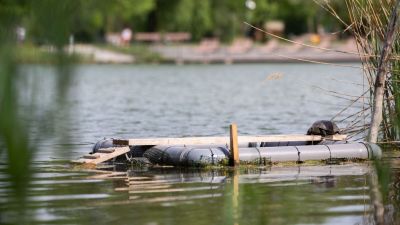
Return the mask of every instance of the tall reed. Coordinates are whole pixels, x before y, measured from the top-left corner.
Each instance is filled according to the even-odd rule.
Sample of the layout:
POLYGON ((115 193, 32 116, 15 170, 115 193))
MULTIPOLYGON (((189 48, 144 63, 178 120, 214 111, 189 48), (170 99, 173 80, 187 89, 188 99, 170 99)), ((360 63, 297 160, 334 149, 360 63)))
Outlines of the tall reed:
MULTIPOLYGON (((339 18, 339 20, 347 26, 347 30, 353 34, 357 44, 362 62, 369 95, 368 101, 371 110, 374 110, 373 104, 373 100, 376 77, 378 72, 379 62, 384 45, 393 9, 397 0, 346 0, 346 4, 350 21, 347 23, 339 18)), ((400 50, 400 40, 396 38, 399 34, 399 29, 395 26, 393 44, 389 46, 390 50, 388 61, 385 65, 386 80, 383 99, 383 120, 380 129, 379 142, 394 142, 400 139, 400 82, 399 78, 400 74, 399 54, 400 50)), ((330 7, 331 13, 337 16, 334 8, 330 7)))
MULTIPOLYGON (((368 87, 369 99, 368 103, 373 114, 375 109, 382 110, 382 122, 379 129, 379 141, 385 143, 397 143, 400 137, 400 56, 399 54, 400 50, 399 29, 395 22, 398 18, 398 12, 399 0, 346 0, 349 19, 347 23, 340 18, 333 7, 328 4, 325 8, 348 28, 346 30, 351 32, 356 40, 363 66, 364 73, 368 87), (383 107, 380 109, 376 107, 375 91, 378 90, 377 85, 378 79, 376 77, 382 74, 382 60, 385 60, 383 71, 385 80, 383 92, 383 107), (393 33, 393 42, 388 41, 388 37, 393 33), (383 58, 384 53, 387 49, 389 53, 386 58, 383 58)), ((374 216, 376 224, 395 224, 396 219, 387 213, 385 205, 392 204, 389 190, 392 180, 390 165, 386 161, 374 160, 374 167, 375 169, 370 177, 371 191, 374 209, 374 216)), ((370 128, 370 126, 363 126, 363 129, 370 128)), ((363 121, 367 121, 363 115, 363 121)), ((359 123, 366 123, 360 120, 359 123)))

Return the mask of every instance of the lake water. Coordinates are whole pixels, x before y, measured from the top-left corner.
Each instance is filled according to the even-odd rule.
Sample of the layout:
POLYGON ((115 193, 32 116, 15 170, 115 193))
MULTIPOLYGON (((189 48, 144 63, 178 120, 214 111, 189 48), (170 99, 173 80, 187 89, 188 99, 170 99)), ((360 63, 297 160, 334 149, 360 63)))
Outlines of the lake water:
MULTIPOLYGON (((264 168, 250 168, 232 171, 161 168, 124 168, 108 167, 98 173, 74 168, 67 162, 89 152, 96 141, 106 137, 138 138, 143 137, 170 137, 228 135, 230 123, 237 122, 239 133, 247 135, 304 133, 315 120, 330 119, 349 104, 349 100, 364 92, 361 70, 356 68, 358 64, 349 64, 345 67, 301 64, 245 64, 240 65, 187 65, 183 66, 165 65, 84 65, 75 67, 69 98, 50 121, 58 121, 53 124, 44 119, 39 122, 48 127, 46 134, 36 133, 31 140, 39 145, 33 166, 35 173, 28 192, 27 201, 29 224, 245 224, 369 224, 373 222, 370 187, 370 175, 371 167, 368 163, 316 166, 294 165, 288 167, 276 166, 264 168)), ((39 104, 47 105, 56 93, 53 89, 55 70, 48 66, 30 66, 21 68, 27 77, 27 84, 39 83, 40 88, 35 91, 39 104)), ((9 197, 10 185, 5 172, 6 166, 3 162, 0 166, 0 223, 12 223, 19 214, 16 203, 9 197)), ((340 120, 362 109, 363 102, 359 101, 335 119, 340 120)), ((396 217, 396 203, 392 207, 392 214, 396 217)), ((41 115, 41 108, 31 113, 41 115)), ((347 123, 341 122, 339 127, 345 127, 347 123)), ((31 130, 35 133, 34 124, 31 130)))

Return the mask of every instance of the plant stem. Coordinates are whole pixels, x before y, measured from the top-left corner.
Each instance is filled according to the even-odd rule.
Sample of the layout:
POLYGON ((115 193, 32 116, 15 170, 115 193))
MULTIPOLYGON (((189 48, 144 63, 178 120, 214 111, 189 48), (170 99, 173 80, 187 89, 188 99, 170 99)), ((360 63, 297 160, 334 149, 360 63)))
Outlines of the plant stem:
POLYGON ((389 66, 388 61, 389 55, 391 54, 392 46, 395 34, 396 26, 398 17, 397 12, 400 0, 397 0, 393 9, 387 31, 380 57, 378 67, 376 78, 374 86, 373 107, 370 130, 368 140, 373 143, 377 142, 380 125, 382 121, 383 107, 383 103, 385 84, 389 66))

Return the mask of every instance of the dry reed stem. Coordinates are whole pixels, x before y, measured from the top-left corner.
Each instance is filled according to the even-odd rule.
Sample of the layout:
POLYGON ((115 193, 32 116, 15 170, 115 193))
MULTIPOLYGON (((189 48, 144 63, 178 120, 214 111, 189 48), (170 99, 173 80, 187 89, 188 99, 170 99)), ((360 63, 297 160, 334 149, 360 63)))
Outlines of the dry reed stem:
POLYGON ((367 93, 368 93, 369 89, 368 90, 363 93, 363 94, 352 101, 351 101, 349 105, 343 109, 331 118, 331 120, 333 120, 344 112, 353 105, 367 93))
MULTIPOLYGON (((385 30, 384 29, 389 20, 390 11, 388 6, 392 4, 393 0, 389 0, 385 1, 381 0, 376 1, 368 0, 346 0, 346 4, 350 20, 349 24, 342 20, 331 6, 328 3, 325 8, 320 2, 313 0, 320 6, 336 18, 345 26, 344 32, 351 32, 356 40, 358 52, 350 52, 320 47, 294 41, 270 33, 245 22, 245 24, 272 37, 291 43, 314 49, 357 55, 362 59, 362 66, 347 65, 323 62, 275 54, 280 57, 304 62, 342 67, 349 67, 362 69, 366 82, 358 86, 369 86, 363 94, 355 99, 350 99, 345 94, 333 91, 325 90, 331 96, 351 101, 350 104, 345 107, 331 119, 333 120, 341 115, 362 100, 362 110, 347 117, 341 120, 342 123, 345 120, 353 120, 347 124, 347 128, 356 128, 358 124, 364 124, 360 128, 365 130, 365 118, 369 117, 369 114, 365 114, 366 111, 371 109, 371 107, 364 107, 364 105, 371 105, 371 99, 365 96, 368 92, 371 97, 374 93, 373 87, 375 82, 375 75, 378 68, 377 59, 380 57, 379 52, 381 48, 378 41, 384 39, 385 30), (365 101, 366 98, 370 101, 365 101)), ((390 87, 390 83, 399 81, 394 80, 386 85, 385 111, 390 111, 389 115, 394 113, 390 109, 394 104, 394 100, 393 91, 390 87)), ((387 58, 391 60, 400 60, 399 54, 395 53, 387 58)), ((389 133, 388 128, 392 126, 386 123, 383 129, 385 133, 389 133)), ((391 67, 391 72, 400 72, 391 67)))

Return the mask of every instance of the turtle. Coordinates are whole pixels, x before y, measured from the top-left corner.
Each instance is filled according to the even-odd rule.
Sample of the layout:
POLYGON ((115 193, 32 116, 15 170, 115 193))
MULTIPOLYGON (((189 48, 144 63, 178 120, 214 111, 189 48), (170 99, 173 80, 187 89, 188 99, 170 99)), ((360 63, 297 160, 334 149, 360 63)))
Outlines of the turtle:
POLYGON ((324 136, 338 134, 340 133, 340 131, 338 127, 333 121, 325 120, 321 120, 314 122, 307 132, 307 135, 319 135, 324 136))

